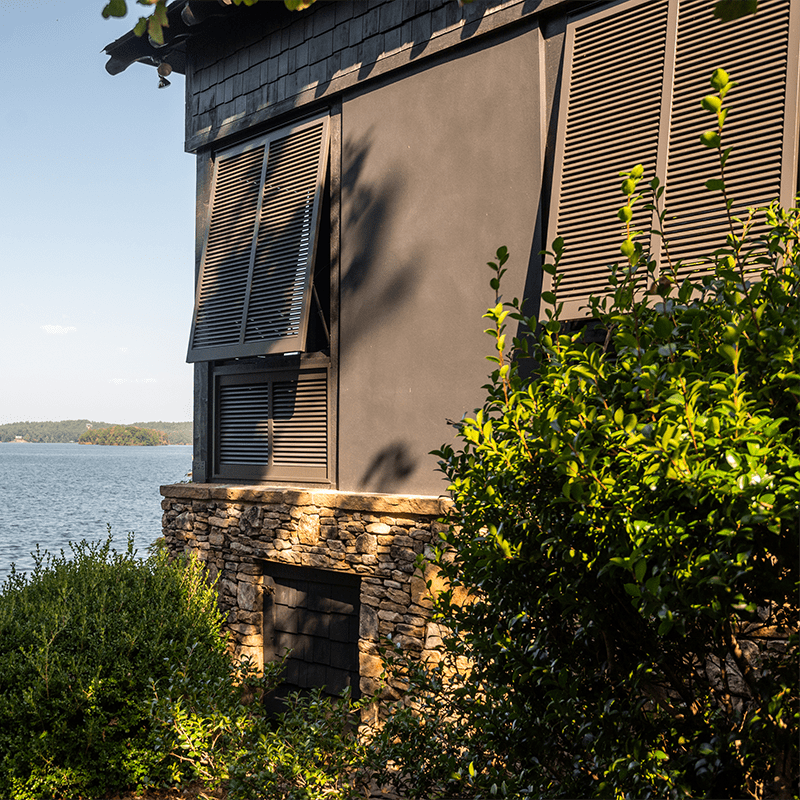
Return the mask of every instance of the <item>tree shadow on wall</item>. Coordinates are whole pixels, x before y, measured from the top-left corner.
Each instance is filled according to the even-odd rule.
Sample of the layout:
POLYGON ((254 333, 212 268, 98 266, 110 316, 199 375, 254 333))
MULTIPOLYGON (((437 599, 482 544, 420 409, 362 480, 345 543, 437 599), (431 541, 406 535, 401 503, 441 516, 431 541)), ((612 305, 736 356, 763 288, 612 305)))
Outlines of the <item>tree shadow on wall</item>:
POLYGON ((383 167, 380 181, 370 181, 364 178, 366 164, 372 148, 371 128, 358 138, 348 138, 342 142, 342 241, 347 241, 347 252, 341 254, 340 290, 342 307, 359 307, 359 293, 368 300, 358 314, 345 320, 348 334, 339 342, 342 356, 359 341, 393 317, 402 313, 404 304, 409 302, 419 286, 419 271, 423 262, 416 248, 401 259, 391 252, 390 241, 405 184, 404 172, 400 164, 383 167))
POLYGON ((415 471, 417 460, 411 458, 406 445, 401 442, 395 442, 380 451, 368 466, 361 478, 360 484, 368 491, 379 492, 392 492, 415 471))

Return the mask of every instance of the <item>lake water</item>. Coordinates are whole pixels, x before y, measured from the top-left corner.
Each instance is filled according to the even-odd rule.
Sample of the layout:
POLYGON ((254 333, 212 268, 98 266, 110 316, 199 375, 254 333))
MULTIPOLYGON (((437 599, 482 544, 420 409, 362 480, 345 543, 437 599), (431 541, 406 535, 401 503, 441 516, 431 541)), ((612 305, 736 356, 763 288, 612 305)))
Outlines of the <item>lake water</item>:
POLYGON ((141 555, 161 534, 161 516, 159 485, 183 481, 191 468, 192 447, 187 446, 125 447, 66 444, 30 444, 0 443, 0 583, 4 582, 13 561, 18 571, 30 571, 34 565, 30 553, 38 545, 57 554, 62 548, 69 554, 69 541, 104 540, 107 534, 107 524, 111 524, 115 549, 125 550, 128 531, 134 531, 136 546, 141 555))

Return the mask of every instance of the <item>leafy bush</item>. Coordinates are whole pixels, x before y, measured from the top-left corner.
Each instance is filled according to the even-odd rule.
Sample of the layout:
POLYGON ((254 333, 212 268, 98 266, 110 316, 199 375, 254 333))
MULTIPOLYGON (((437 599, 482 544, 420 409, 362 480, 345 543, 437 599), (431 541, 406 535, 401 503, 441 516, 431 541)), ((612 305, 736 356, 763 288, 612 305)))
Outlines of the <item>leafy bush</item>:
POLYGON ((136 558, 131 535, 125 553, 112 551, 110 538, 102 544, 81 543, 73 548, 72 559, 37 553, 32 575, 11 574, 0 591, 0 796, 10 798, 70 797, 102 794, 109 789, 155 784, 169 777, 169 758, 159 746, 150 710, 154 691, 170 684, 175 667, 181 664, 189 687, 228 677, 231 667, 214 590, 207 585, 199 562, 170 563, 162 552, 143 560, 136 558))
MULTIPOLYGON (((453 706, 447 717, 464 735, 464 748, 452 752, 475 773, 460 779, 458 796, 502 793, 502 775, 517 776, 518 790, 549 797, 788 797, 797 791, 797 559, 800 489, 800 210, 769 206, 732 222, 725 242, 710 243, 694 277, 682 280, 665 244, 660 273, 644 237, 631 228, 637 203, 663 224, 663 187, 654 179, 642 194, 643 169, 622 173, 623 261, 611 269, 608 295, 591 303, 592 337, 559 321, 558 266, 565 244, 557 239, 545 269, 555 276, 543 326, 525 314, 519 301, 503 302, 498 294, 508 254, 502 248, 491 266, 497 303, 488 313, 495 362, 484 407, 460 425, 460 447, 438 450, 456 504, 437 564, 450 587, 439 599, 438 614, 451 628, 450 653, 471 660, 467 692, 443 688, 453 706), (522 330, 509 352, 505 330, 511 320, 522 330), (469 591, 470 602, 453 602, 454 591, 469 591)), ((706 184, 721 195, 719 213, 731 215, 723 170, 732 153, 722 145, 729 77, 718 69, 703 105, 716 115, 717 127, 703 136, 703 143, 719 151, 722 174, 706 184)), ((447 795, 449 776, 431 772, 432 780, 412 796, 447 795)), ((413 734, 406 730, 397 755, 411 768, 413 734)), ((431 746, 448 734, 428 729, 423 718, 415 729, 431 746)), ((397 711, 389 726, 409 724, 409 716, 397 711)))
POLYGON ((318 689, 306 694, 296 693, 289 697, 285 710, 272 721, 261 717, 255 718, 239 757, 230 767, 229 797, 233 800, 250 800, 255 797, 265 800, 316 800, 323 797, 332 800, 354 800, 365 797, 370 775, 366 765, 366 747, 358 738, 357 723, 361 709, 368 701, 351 702, 347 693, 337 698, 323 695, 318 689))
POLYGON ((230 800, 254 798, 315 798, 323 795, 340 800, 361 796, 368 778, 354 721, 364 704, 319 695, 289 697, 285 712, 273 718, 265 714, 260 700, 280 683, 282 664, 269 665, 260 676, 250 662, 238 663, 228 651, 215 589, 207 583, 200 561, 171 562, 159 547, 144 562, 136 557, 131 536, 125 554, 113 551, 110 538, 102 544, 81 543, 73 548, 72 559, 37 553, 31 577, 13 572, 0 591, 0 797, 21 800, 99 796, 113 790, 198 782, 208 790, 227 784, 230 800))

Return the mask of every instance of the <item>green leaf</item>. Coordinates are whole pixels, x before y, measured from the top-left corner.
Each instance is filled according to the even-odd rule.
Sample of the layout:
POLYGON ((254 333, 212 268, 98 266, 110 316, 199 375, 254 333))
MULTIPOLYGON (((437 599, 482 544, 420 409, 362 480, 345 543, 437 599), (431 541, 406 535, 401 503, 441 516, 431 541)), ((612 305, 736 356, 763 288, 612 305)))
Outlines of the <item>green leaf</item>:
POLYGON ((633 241, 629 238, 625 239, 620 246, 620 250, 623 256, 629 259, 634 255, 635 251, 635 246, 633 241))
POLYGON ((731 81, 728 74, 723 68, 716 68, 712 74, 710 81, 711 85, 718 91, 722 90, 731 81))
POLYGON ((673 333, 674 327, 673 321, 668 316, 660 315, 654 320, 654 329, 657 336, 661 338, 667 338, 673 333))
POLYGON ((725 191, 725 182, 721 179, 710 179, 705 182, 705 186, 708 190, 715 191, 725 191))
POLYGON ((643 580, 646 573, 647 563, 645 559, 641 559, 636 563, 634 570, 634 575, 638 583, 642 583, 643 580))
POLYGON ((750 14, 756 14, 758 7, 758 0, 717 0, 714 7, 713 13, 716 18, 723 22, 730 22, 750 14))
POLYGON ((705 146, 711 148, 719 147, 721 140, 720 134, 716 131, 707 131, 702 134, 700 138, 701 143, 705 146))
POLYGON ((704 109, 716 113, 721 109, 722 102, 718 96, 714 95, 707 95, 702 99, 701 104, 704 109))
POLYGON ((124 17, 127 12, 126 0, 109 0, 109 1, 102 11, 102 16, 106 19, 110 17, 124 17))

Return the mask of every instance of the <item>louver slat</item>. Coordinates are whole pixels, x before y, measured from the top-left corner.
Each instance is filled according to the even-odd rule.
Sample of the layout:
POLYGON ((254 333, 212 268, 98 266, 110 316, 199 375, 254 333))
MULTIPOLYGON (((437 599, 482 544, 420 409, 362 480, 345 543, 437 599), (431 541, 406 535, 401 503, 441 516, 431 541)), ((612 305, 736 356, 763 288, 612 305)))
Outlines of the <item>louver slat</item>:
MULTIPOLYGON (((659 125, 658 111, 664 75, 668 12, 667 0, 631 5, 620 12, 580 20, 571 27, 571 59, 567 59, 559 129, 560 150, 556 162, 552 211, 548 231, 550 241, 558 235, 565 237, 566 253, 561 263, 563 275, 558 298, 564 302, 563 318, 579 317, 589 295, 601 292, 608 278, 608 265, 619 260, 620 231, 614 224, 616 210, 621 204, 619 172, 641 162, 650 175, 654 174, 658 149, 659 125), (606 75, 620 75, 619 83, 606 83, 606 75), (647 45, 640 45, 641 32, 646 31, 647 45)), ((641 228, 650 221, 633 220, 641 228)))
POLYGON ((697 268, 697 257, 724 242, 729 229, 721 194, 704 189, 705 179, 719 177, 718 155, 715 150, 705 150, 699 143, 700 133, 714 127, 714 117, 699 106, 702 95, 713 92, 707 81, 716 67, 723 66, 740 85, 727 94, 726 104, 732 107, 724 128, 724 146, 734 146, 733 153, 726 167, 726 179, 734 201, 733 216, 745 214, 748 206, 766 204, 779 195, 781 181, 787 53, 789 29, 789 0, 761 0, 757 16, 720 27, 703 0, 680 3, 672 116, 674 122, 670 137, 666 200, 669 213, 666 229, 672 262, 683 261, 678 273, 680 278, 697 268))
POLYGON ((217 155, 210 215, 199 280, 188 357, 189 362, 300 351, 304 350, 321 197, 328 151, 328 117, 323 117, 269 134, 258 142, 241 145, 217 155))

